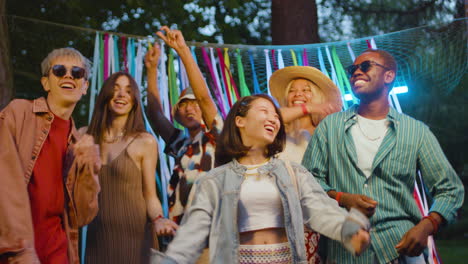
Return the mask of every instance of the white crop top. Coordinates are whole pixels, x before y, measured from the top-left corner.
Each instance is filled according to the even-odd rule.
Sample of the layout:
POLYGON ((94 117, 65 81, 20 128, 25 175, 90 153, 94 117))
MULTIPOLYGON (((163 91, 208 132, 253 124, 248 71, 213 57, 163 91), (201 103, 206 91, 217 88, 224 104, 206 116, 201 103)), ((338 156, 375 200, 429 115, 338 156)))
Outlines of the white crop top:
POLYGON ((241 186, 240 193, 240 197, 238 207, 238 226, 239 232, 244 232, 258 230, 268 228, 277 228, 284 227, 284 216, 280 193, 273 178, 267 175, 259 175, 258 168, 268 163, 266 161, 265 163, 256 165, 246 165, 247 169, 244 176, 245 178, 241 186))

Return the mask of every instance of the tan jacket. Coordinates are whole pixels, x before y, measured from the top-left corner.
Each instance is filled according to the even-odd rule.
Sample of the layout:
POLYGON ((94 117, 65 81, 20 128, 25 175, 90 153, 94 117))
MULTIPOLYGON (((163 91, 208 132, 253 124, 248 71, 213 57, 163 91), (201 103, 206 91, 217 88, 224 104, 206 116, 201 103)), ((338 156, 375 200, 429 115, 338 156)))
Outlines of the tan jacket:
MULTIPOLYGON (((39 98, 33 101, 18 99, 12 101, 0 114, 0 263, 38 263, 37 257, 34 247, 34 235, 29 198, 27 188, 37 158, 44 142, 48 135, 54 116, 49 109, 45 98, 39 98)), ((97 175, 93 170, 93 164, 77 164, 74 158, 72 147, 79 137, 75 127, 72 122, 72 130, 69 136, 68 145, 64 166, 65 200, 65 205, 63 217, 64 221, 64 228, 67 233, 69 264, 79 263, 78 248, 78 228, 87 224, 95 217, 98 211, 98 195, 100 188, 97 175)))

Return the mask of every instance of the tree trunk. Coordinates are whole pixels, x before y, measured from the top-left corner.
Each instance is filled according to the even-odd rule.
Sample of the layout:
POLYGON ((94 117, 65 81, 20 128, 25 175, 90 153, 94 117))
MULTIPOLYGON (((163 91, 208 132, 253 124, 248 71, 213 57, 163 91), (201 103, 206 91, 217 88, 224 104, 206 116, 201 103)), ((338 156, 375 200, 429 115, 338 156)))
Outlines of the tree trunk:
POLYGON ((291 1, 281 0, 272 0, 271 10, 272 22, 272 41, 273 45, 281 45, 300 44, 315 43, 319 43, 317 7, 315 0, 295 0, 291 1))
POLYGON ((13 79, 11 69, 12 69, 11 64, 10 57, 9 38, 7 21, 6 14, 6 0, 0 0, 0 110, 4 108, 9 102, 13 96, 13 79))

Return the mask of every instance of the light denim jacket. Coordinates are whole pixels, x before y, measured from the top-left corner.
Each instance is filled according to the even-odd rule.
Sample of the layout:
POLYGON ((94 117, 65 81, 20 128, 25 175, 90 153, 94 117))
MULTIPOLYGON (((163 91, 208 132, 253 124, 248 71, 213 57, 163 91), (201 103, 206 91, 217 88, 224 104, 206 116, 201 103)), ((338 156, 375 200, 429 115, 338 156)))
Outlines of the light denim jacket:
MULTIPOLYGON (((208 243, 210 256, 210 263, 238 263, 239 232, 237 218, 240 189, 246 168, 235 160, 212 170, 196 181, 193 200, 174 239, 170 244, 165 254, 153 253, 164 257, 162 261, 157 257, 153 257, 153 263, 194 263, 208 243)), ((301 165, 290 162, 296 176, 298 190, 297 192, 283 160, 274 158, 268 163, 259 169, 259 173, 273 177, 279 190, 283 206, 285 227, 294 263, 307 263, 304 242, 304 223, 310 228, 322 234, 335 240, 341 240, 341 233, 343 224, 348 213, 338 206, 337 202, 328 196, 310 173, 301 165)))

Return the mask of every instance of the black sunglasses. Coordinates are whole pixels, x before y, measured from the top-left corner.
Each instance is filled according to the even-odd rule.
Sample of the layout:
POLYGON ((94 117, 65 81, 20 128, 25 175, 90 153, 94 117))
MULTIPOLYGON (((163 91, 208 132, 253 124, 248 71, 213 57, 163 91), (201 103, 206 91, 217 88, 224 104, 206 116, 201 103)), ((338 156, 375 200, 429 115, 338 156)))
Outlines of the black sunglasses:
MULTIPOLYGON (((85 75, 85 69, 81 67, 75 66, 73 66, 71 70, 71 74, 74 79, 80 79, 84 77, 85 75)), ((60 77, 61 77, 65 76, 67 72, 67 68, 63 65, 54 65, 52 68, 52 72, 55 76, 60 77)))
POLYGON ((357 69, 361 69, 362 73, 363 71, 364 73, 369 71, 372 65, 380 66, 381 67, 387 70, 390 70, 390 68, 380 64, 373 61, 367 60, 368 61, 363 61, 363 62, 359 64, 353 65, 348 66, 347 69, 346 69, 349 76, 352 76, 357 69))

